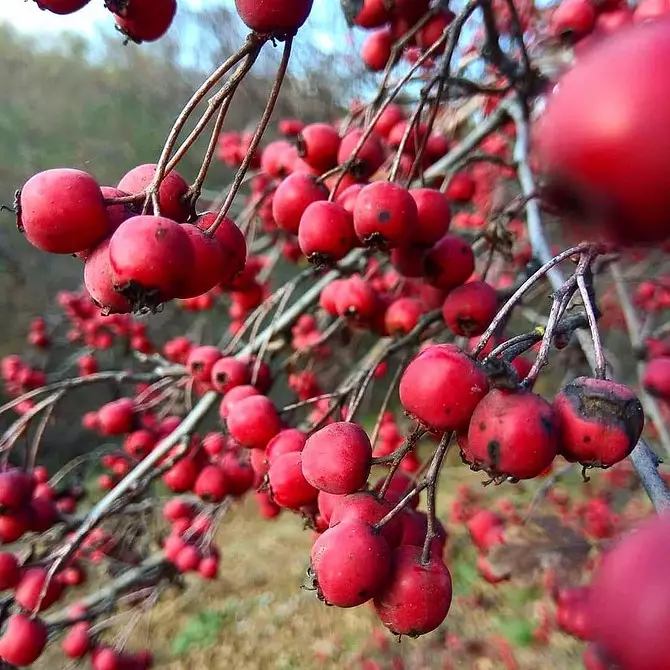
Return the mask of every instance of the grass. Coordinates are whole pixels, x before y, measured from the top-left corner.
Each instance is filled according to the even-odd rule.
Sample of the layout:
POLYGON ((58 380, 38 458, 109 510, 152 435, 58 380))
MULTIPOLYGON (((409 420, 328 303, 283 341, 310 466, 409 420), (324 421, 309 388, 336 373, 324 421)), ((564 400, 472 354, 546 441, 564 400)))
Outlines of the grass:
MULTIPOLYGON (((378 641, 376 632, 381 629, 370 606, 343 611, 325 606, 310 592, 302 589, 312 535, 294 515, 286 514, 271 522, 258 517, 253 499, 242 504, 224 522, 217 537, 221 550, 221 577, 212 583, 188 576, 185 589, 164 594, 155 607, 142 618, 116 630, 118 638, 129 637, 129 647, 149 646, 156 655, 156 667, 165 670, 337 670, 361 668, 361 655, 385 660, 380 666, 388 669, 391 655, 402 655, 406 670, 441 668, 448 652, 444 634, 455 634, 465 645, 467 653, 453 649, 453 667, 465 670, 504 667, 487 642, 498 634, 512 643, 520 669, 576 670, 581 667, 581 645, 565 635, 554 633, 549 647, 538 647, 532 640, 538 589, 524 584, 487 585, 479 576, 475 566, 476 554, 459 529, 451 528, 449 565, 454 579, 455 597, 446 626, 430 636, 417 640, 406 639, 398 646, 387 632, 378 641)), ((53 670, 67 667, 60 654, 51 652, 37 668, 53 670)), ((474 484, 482 478, 459 467, 451 485, 463 480, 474 484)), ((450 495, 449 489, 442 492, 439 505, 444 519, 450 495)))

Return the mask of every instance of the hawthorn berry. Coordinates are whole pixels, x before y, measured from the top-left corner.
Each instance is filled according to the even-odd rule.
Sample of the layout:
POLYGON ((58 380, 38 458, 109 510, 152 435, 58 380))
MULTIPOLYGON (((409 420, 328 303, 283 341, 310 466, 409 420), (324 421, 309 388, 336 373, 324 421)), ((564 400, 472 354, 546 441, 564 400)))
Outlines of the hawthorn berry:
POLYGON ((372 455, 372 448, 366 432, 357 424, 350 422, 336 422, 320 429, 308 438, 302 451, 302 466, 305 479, 315 488, 328 493, 342 495, 355 492, 365 485, 370 472, 372 455))
POLYGON ((354 129, 345 134, 340 144, 337 160, 338 164, 346 164, 353 159, 353 164, 350 171, 355 178, 361 180, 370 178, 382 165, 385 159, 385 152, 380 138, 373 132, 366 138, 357 154, 354 157, 354 152, 363 137, 364 131, 359 129, 354 129))
POLYGON ((87 5, 90 0, 35 0, 39 8, 60 15, 66 15, 78 11, 87 5))
POLYGON ((445 619, 450 608, 452 597, 452 584, 450 572, 440 557, 429 555, 427 562, 422 562, 422 547, 407 545, 399 547, 393 551, 391 574, 387 585, 375 598, 374 603, 375 609, 382 623, 394 634, 417 637, 435 630, 445 619))
POLYGON ((282 454, 273 459, 269 467, 267 475, 272 499, 278 506, 294 510, 316 503, 318 492, 305 478, 302 469, 302 456, 300 452, 294 451, 282 454))
POLYGON ((352 215, 343 207, 335 202, 321 201, 310 204, 301 217, 298 232, 298 241, 302 252, 314 265, 328 265, 345 257, 357 244, 352 215))
POLYGON ((452 344, 442 344, 428 347, 411 361, 401 377, 399 388, 400 399, 404 409, 431 430, 446 431, 463 429, 467 426, 479 402, 488 392, 489 384, 486 374, 480 366, 461 349, 452 344))
POLYGON ((475 266, 474 254, 470 245, 460 237, 453 235, 446 235, 427 251, 424 260, 424 271, 429 282, 435 287, 449 291, 465 283, 473 273, 475 266))
POLYGON ((274 403, 267 397, 260 395, 254 395, 235 403, 230 409, 226 421, 230 435, 242 446, 254 449, 265 449, 270 440, 280 431, 281 425, 280 418, 274 403))
POLYGON ((416 188, 409 191, 417 206, 418 217, 417 221, 418 225, 410 230, 410 239, 413 244, 424 245, 432 245, 438 242, 448 231, 451 219, 451 208, 445 195, 438 190, 427 188, 416 188))
POLYGON ((302 158, 311 166, 323 173, 335 167, 337 163, 337 158, 340 142, 340 137, 337 131, 332 125, 324 123, 312 123, 303 128, 296 139, 298 151, 298 155, 302 158))
MULTIPOLYGON (((178 223, 186 221, 190 213, 188 205, 182 200, 188 191, 188 183, 179 173, 173 170, 165 175, 158 189, 158 202, 161 216, 178 223)), ((129 194, 140 194, 150 187, 156 175, 157 164, 142 164, 132 169, 124 175, 118 184, 118 189, 129 194)), ((161 4, 170 3, 174 4, 175 0, 152 0, 144 3, 145 9, 152 9, 151 4, 161 4)), ((142 3, 138 0, 127 0, 138 8, 142 3)))
POLYGON ((229 356, 217 359, 211 368, 211 379, 212 385, 217 392, 224 394, 236 387, 248 384, 251 379, 250 371, 245 363, 229 356))
POLYGON ((498 312, 499 303, 496 291, 489 283, 481 281, 472 281, 455 288, 447 295, 442 308, 444 321, 455 335, 470 337, 483 334, 498 312))
POLYGON ((557 454, 559 443, 558 425, 552 406, 540 396, 528 391, 516 391, 493 389, 483 398, 474 411, 468 431, 468 453, 474 460, 473 464, 486 470, 493 478, 508 477, 518 480, 536 478, 551 464, 557 454))
POLYGON ((263 34, 292 34, 305 23, 312 9, 313 0, 266 0, 260 4, 257 0, 235 0, 235 5, 238 13, 243 22, 253 31, 263 34))
POLYGON ((652 359, 646 364, 642 378, 642 384, 647 392, 656 397, 666 400, 670 399, 670 356, 661 356, 652 359))
POLYGON ((42 619, 23 613, 17 613, 9 616, 3 633, 0 639, 0 657, 6 662, 14 666, 23 667, 31 665, 42 655, 48 640, 47 628, 42 619))
POLYGON ((328 604, 345 608, 361 605, 377 595, 387 583, 391 568, 391 550, 385 538, 367 523, 353 519, 346 519, 327 530, 316 539, 311 551, 311 568, 314 572, 318 596, 328 604))
POLYGON ((560 452, 568 461, 579 461, 583 466, 609 467, 627 457, 633 450, 642 432, 644 424, 644 413, 641 403, 633 391, 625 385, 608 380, 580 377, 566 385, 554 398, 553 406, 560 433, 560 452))

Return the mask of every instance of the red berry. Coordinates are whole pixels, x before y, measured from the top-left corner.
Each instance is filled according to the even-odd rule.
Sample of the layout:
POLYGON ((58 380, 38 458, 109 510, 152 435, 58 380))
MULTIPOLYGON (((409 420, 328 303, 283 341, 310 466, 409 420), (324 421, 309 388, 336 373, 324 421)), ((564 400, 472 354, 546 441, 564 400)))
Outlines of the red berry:
POLYGON ((469 174, 462 172, 456 172, 451 178, 445 192, 447 198, 458 203, 466 203, 471 201, 475 193, 476 188, 476 184, 474 180, 469 174))
POLYGON ((230 434, 240 445, 250 448, 265 449, 269 441, 279 432, 281 425, 279 415, 275 406, 269 398, 259 395, 255 395, 235 403, 230 409, 227 419, 227 426, 230 434))
POLYGON ((210 290, 222 280, 227 274, 227 259, 216 237, 207 235, 196 225, 182 223, 181 227, 188 237, 193 255, 193 270, 179 289, 175 297, 188 298, 199 296, 210 290))
POLYGON ((73 254, 93 247, 110 232, 110 224, 100 187, 94 178, 86 172, 74 169, 58 168, 43 171, 30 178, 20 191, 19 200, 20 211, 19 223, 28 241, 36 247, 49 252, 61 254, 73 254))
MULTIPOLYGON (((234 279, 244 270, 247 258, 247 248, 245 236, 232 219, 225 216, 214 233, 214 237, 218 242, 225 260, 221 269, 221 276, 219 280, 222 288, 229 288, 234 279)), ((194 224, 203 230, 208 230, 217 217, 217 213, 207 212, 198 217, 194 224)))
POLYGON ((129 313, 132 308, 131 303, 115 289, 113 275, 109 255, 110 240, 104 240, 87 257, 84 268, 84 283, 87 291, 94 303, 100 308, 103 315, 129 313))
POLYGON ((385 0, 362 0, 362 2, 343 2, 342 6, 349 25, 356 25, 365 29, 375 28, 383 25, 389 21, 391 17, 391 12, 385 0))
POLYGON ((531 479, 541 474, 554 460, 558 447, 558 431, 556 419, 551 405, 540 396, 530 392, 494 389, 480 402, 473 414, 468 432, 468 451, 477 466, 482 467, 493 477, 503 476, 518 479, 531 479))
POLYGON ((488 282, 474 281, 462 285, 452 290, 447 296, 443 305, 442 310, 444 321, 455 335, 470 337, 483 334, 497 313, 499 305, 497 294, 494 288, 488 282))
POLYGON ((452 594, 452 585, 450 573, 441 558, 430 555, 426 564, 421 561, 422 548, 415 546, 400 546, 393 552, 392 569, 388 585, 375 599, 374 603, 377 614, 384 625, 395 634, 416 637, 435 630, 446 618, 451 604, 452 594))
POLYGON ((123 398, 103 405, 98 412, 97 416, 98 420, 98 429, 102 435, 119 435, 131 432, 134 421, 134 408, 133 401, 128 398, 123 398))
POLYGON ((70 659, 79 659, 83 658, 89 653, 92 643, 90 629, 90 625, 86 622, 81 622, 74 625, 68 632, 64 638, 62 644, 62 648, 65 655, 70 659))
MULTIPOLYGON (((385 155, 383 146, 378 136, 373 132, 364 142, 360 150, 357 154, 354 160, 353 165, 350 171, 354 177, 361 179, 366 179, 372 176, 381 166, 385 159, 385 155)), ((346 164, 352 157, 355 149, 362 138, 364 131, 359 129, 355 129, 348 132, 342 139, 338 153, 338 164, 346 164)))
POLYGON ((214 465, 210 465, 201 470, 194 484, 193 490, 196 495, 207 502, 214 503, 218 503, 222 502, 229 492, 229 484, 225 472, 218 466, 214 465))
POLYGON ((176 297, 194 270, 194 256, 188 235, 180 225, 167 218, 155 216, 136 216, 124 221, 110 238, 109 257, 115 288, 138 309, 147 307, 154 308, 161 303, 176 297))
MULTIPOLYGON (((135 42, 151 42, 157 40, 167 32, 173 21, 177 10, 177 0, 128 0, 121 14, 114 14, 115 21, 122 33, 135 42)), ((166 179, 170 180, 170 173, 166 179)))
POLYGON ((451 290, 465 283, 474 271, 475 263, 474 254, 471 247, 466 241, 455 235, 446 235, 427 252, 424 260, 425 272, 429 282, 434 286, 446 290, 451 290))
POLYGON ((422 245, 431 245, 436 243, 447 233, 451 219, 451 209, 446 196, 436 189, 419 188, 408 191, 417 205, 418 217, 418 226, 410 230, 410 239, 412 243, 422 245))
MULTIPOLYGON (((417 44, 422 50, 427 50, 440 40, 448 27, 454 19, 454 14, 449 10, 444 9, 430 19, 428 21, 417 34, 417 44)), ((446 46, 446 39, 440 47, 436 48, 432 53, 436 55, 444 53, 446 46)))
POLYGON ((318 492, 305 478, 302 471, 302 458, 300 452, 289 452, 276 457, 270 465, 268 472, 268 479, 272 497, 275 503, 281 507, 296 510, 314 503, 317 498, 318 492))
POLYGON ((305 23, 312 9, 313 0, 266 0, 260 4, 257 0, 235 0, 235 5, 238 13, 245 24, 253 31, 264 34, 275 33, 292 34, 305 23))
POLYGON ((266 450, 266 457, 268 462, 271 462, 278 457, 285 453, 302 451, 305 445, 308 436, 301 430, 292 428, 280 431, 268 444, 266 450))
POLYGON ((327 604, 342 607, 353 607, 363 604, 379 593, 387 582, 391 566, 391 551, 387 542, 383 536, 375 531, 371 525, 354 519, 348 519, 327 530, 316 539, 311 551, 311 566, 315 574, 318 594, 327 604))
POLYGON ((420 302, 414 298, 398 298, 389 305, 385 314, 385 327, 389 334, 394 335, 394 334, 405 335, 409 333, 417 324, 424 311, 420 302))
POLYGON ((321 174, 336 166, 340 140, 338 132, 332 125, 324 123, 312 123, 303 128, 297 139, 298 155, 302 158, 311 166, 316 168, 321 174))
POLYGON ((275 192, 272 202, 272 210, 275 221, 280 228, 292 234, 298 234, 301 220, 308 206, 315 202, 327 200, 328 194, 327 188, 320 183, 314 176, 304 173, 294 173, 282 181, 275 192))
POLYGON ((337 315, 346 317, 360 325, 366 325, 372 322, 380 306, 374 291, 368 282, 358 275, 353 275, 340 283, 335 294, 335 306, 337 315))
POLYGON ((301 217, 298 233, 298 239, 301 251, 313 263, 317 265, 326 265, 344 258, 357 244, 352 215, 338 203, 324 201, 311 203, 301 217))
POLYGON ((40 618, 32 618, 27 614, 19 613, 12 615, 8 618, 4 632, 0 640, 0 657, 9 664, 20 667, 28 666, 35 662, 42 654, 47 643, 47 627, 40 618))
POLYGON ((47 10, 55 14, 64 15, 76 12, 86 6, 90 0, 35 0, 37 3, 39 8, 42 9, 47 10))
POLYGON ((647 363, 643 374, 642 383, 646 391, 654 396, 666 400, 670 400, 670 356, 662 356, 653 359, 647 363))
POLYGON ((644 413, 640 401, 629 387, 612 381, 581 377, 571 382, 555 396, 553 405, 560 433, 560 452, 568 461, 577 461, 586 466, 609 467, 627 457, 636 445, 644 425, 644 413))
MULTIPOLYGON (((188 190, 188 182, 174 170, 164 176, 158 191, 158 200, 161 216, 179 223, 184 222, 190 214, 188 206, 181 200, 188 190)), ((156 173, 157 164, 143 164, 134 168, 124 175, 118 185, 118 189, 130 194, 137 194, 142 193, 151 185, 156 173)), ((144 3, 147 9, 152 9, 151 5, 157 3, 174 3, 174 0, 151 0, 144 3)), ((129 0, 129 4, 140 6, 138 0, 129 0)))
POLYGON ((207 556, 202 559, 199 564, 197 570, 200 577, 206 580, 213 580, 218 577, 219 565, 219 559, 215 556, 207 556))
POLYGON ((27 473, 19 469, 11 469, 0 472, 0 508, 4 511, 18 511, 29 502, 34 490, 34 484, 31 476, 27 473))
POLYGON ((170 490, 176 493, 183 493, 192 490, 199 472, 198 464, 192 458, 182 458, 163 475, 163 482, 170 490))
POLYGON ((576 41, 592 32, 595 26, 597 11, 595 6, 588 0, 565 0, 557 6, 551 16, 550 26, 550 31, 555 37, 566 38, 571 41, 576 41))
POLYGON ((670 22, 659 21, 646 25, 633 27, 601 41, 581 57, 563 77, 551 97, 537 127, 536 143, 540 166, 546 178, 550 197, 558 205, 576 215, 576 219, 596 225, 610 236, 625 243, 651 243, 668 238, 668 221, 665 213, 670 207, 670 194, 663 176, 670 170, 670 152, 662 148, 670 114, 670 82, 653 74, 670 61, 670 22))
POLYGON ((401 246, 409 240, 412 230, 418 226, 418 212, 416 203, 408 190, 391 182, 375 182, 365 187, 358 196, 354 211, 354 228, 359 239, 368 246, 382 246, 386 248, 401 246))
POLYGON ((209 345, 203 345, 192 349, 189 354, 187 360, 186 365, 190 373, 194 380, 202 382, 210 382, 215 364, 223 357, 222 351, 216 347, 209 345))
POLYGON ((430 346, 411 361, 402 376, 399 389, 401 402, 405 410, 432 430, 447 431, 466 428, 478 404, 488 391, 489 385, 486 375, 476 362, 456 346, 449 344, 430 346))
POLYGON ((249 385, 243 385, 241 386, 235 387, 225 394, 221 401, 219 409, 219 415, 222 421, 226 420, 233 405, 240 401, 253 396, 261 395, 259 390, 255 386, 249 385))
POLYGON ((370 472, 372 453, 370 441, 365 431, 359 425, 349 422, 336 422, 318 430, 307 439, 302 454, 303 473, 307 481, 319 490, 342 495, 355 492, 365 485, 370 472))
MULTIPOLYGON (((230 494, 234 496, 241 496, 252 488, 254 484, 255 478, 254 470, 249 459, 243 458, 242 454, 238 452, 226 452, 220 459, 219 465, 224 472, 227 480, 230 494)), ((262 453, 261 450, 253 450, 251 455, 262 453)))
POLYGON ((374 72, 379 72, 384 70, 391 58, 394 39, 393 35, 387 27, 370 32, 363 43, 361 50, 361 57, 368 69, 374 72))
MULTIPOLYGON (((39 568, 30 568, 24 572, 15 590, 14 598, 17 603, 27 611, 44 611, 60 599, 63 591, 63 586, 59 580, 55 578, 51 579, 42 599, 42 593, 48 578, 48 573, 45 569, 39 568)), ((0 656, 4 656, 1 651, 0 656)))
POLYGON ((670 621, 670 610, 666 607, 670 586, 670 574, 667 569, 667 556, 670 549, 670 524, 667 516, 663 514, 647 521, 642 527, 623 538, 606 554, 594 577, 590 594, 588 616, 591 626, 594 640, 617 667, 636 669, 667 669, 670 656, 670 641, 667 632, 670 621))
POLYGON ((250 383, 251 376, 248 367, 243 362, 231 357, 224 357, 218 359, 211 368, 211 381, 215 390, 220 393, 225 394, 233 388, 250 383))
POLYGON ((16 555, 10 552, 0 552, 0 590, 4 590, 15 587, 21 577, 21 570, 16 555))

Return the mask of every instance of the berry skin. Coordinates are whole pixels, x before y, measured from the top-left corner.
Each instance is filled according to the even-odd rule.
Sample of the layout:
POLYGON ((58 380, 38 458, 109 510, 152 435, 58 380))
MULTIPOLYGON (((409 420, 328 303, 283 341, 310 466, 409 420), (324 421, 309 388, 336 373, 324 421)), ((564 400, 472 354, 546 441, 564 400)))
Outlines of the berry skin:
POLYGON ((368 69, 374 72, 380 72, 384 70, 388 63, 391 57, 394 38, 391 32, 388 28, 383 28, 369 33, 364 42, 361 48, 361 57, 368 69))
POLYGON ((101 434, 109 436, 114 435, 120 435, 128 433, 132 431, 134 420, 134 406, 132 400, 128 398, 121 398, 121 399, 107 403, 101 407, 98 413, 98 429, 101 434))
POLYGON ((302 451, 306 442, 307 438, 306 434, 302 431, 294 428, 290 428, 281 431, 269 442, 266 448, 266 455, 267 461, 271 463, 276 458, 285 453, 302 451))
POLYGON ((449 291, 465 283, 473 273, 475 266, 474 254, 471 247, 466 241, 455 235, 446 235, 431 248, 427 251, 424 261, 424 270, 429 283, 438 288, 449 291))
POLYGON ((21 569, 19 565, 17 557, 12 552, 0 552, 0 590, 4 590, 15 587, 21 577, 21 569))
POLYGON ((376 182, 367 186, 360 192, 356 201, 354 212, 354 228, 359 239, 367 246, 377 246, 388 248, 400 246, 407 242, 413 229, 418 226, 418 210, 414 200, 407 189, 390 182, 376 182))
MULTIPOLYGON (((385 154, 384 149, 379 137, 373 132, 364 142, 354 161, 353 165, 350 171, 354 177, 361 180, 370 178, 382 165, 385 159, 385 154)), ((343 164, 348 162, 364 133, 362 129, 355 129, 348 132, 342 139, 338 153, 338 164, 343 164)))
POLYGON ((328 194, 326 187, 319 183, 314 176, 304 173, 294 173, 282 181, 275 192, 272 203, 272 210, 275 221, 280 228, 292 234, 298 234, 301 220, 306 210, 312 203, 327 200, 328 194))
POLYGON ((211 368, 211 381, 215 390, 221 394, 225 394, 233 388, 244 385, 249 384, 251 376, 248 366, 244 363, 232 357, 224 357, 218 359, 211 368))
POLYGON ((323 123, 316 123, 305 126, 302 130, 297 139, 298 155, 302 158, 312 167, 323 173, 336 166, 340 140, 338 132, 332 125, 323 123))
POLYGON ((662 356, 653 359, 646 364, 642 379, 642 383, 646 391, 656 397, 666 400, 670 400, 670 356, 662 356))
POLYGON ((370 472, 372 453, 370 441, 365 431, 359 425, 349 422, 337 422, 320 429, 308 438, 302 452, 302 467, 305 478, 312 486, 327 493, 343 495, 355 492, 365 485, 370 472))
POLYGON ((123 222, 111 237, 109 248, 109 257, 115 289, 130 300, 135 309, 156 308, 159 304, 175 297, 194 270, 194 256, 188 236, 181 226, 170 219, 154 216, 135 216, 123 222))
POLYGON ((380 27, 391 20, 391 12, 385 0, 363 0, 362 2, 347 0, 342 1, 342 8, 348 23, 350 26, 355 25, 367 29, 380 27))
POLYGON ((19 469, 11 469, 0 472, 0 508, 3 511, 17 511, 24 507, 30 500, 33 494, 34 488, 33 482, 29 474, 19 469))
POLYGON ((270 465, 268 472, 268 480, 272 497, 275 503, 281 507, 294 510, 313 504, 317 500, 318 492, 305 478, 302 471, 302 457, 300 452, 290 452, 281 455, 274 459, 270 465))
POLYGON ((417 206, 418 218, 418 226, 410 231, 410 239, 412 243, 420 245, 432 245, 436 243, 447 233, 451 219, 451 209, 446 196, 436 189, 418 188, 409 191, 417 206))
POLYGON ((60 15, 66 15, 78 11, 88 4, 89 0, 35 0, 39 8, 60 15))
POLYGON ((311 551, 311 566, 315 574, 319 598, 331 605, 346 608, 361 605, 377 595, 387 583, 391 567, 391 551, 387 542, 382 535, 376 532, 371 525, 358 520, 348 519, 327 530, 316 539, 311 551))
POLYGON ((29 242, 43 251, 60 254, 73 254, 94 247, 110 232, 110 224, 100 187, 94 178, 87 173, 79 170, 64 168, 44 170, 30 178, 21 189, 19 197, 19 225, 29 242))
POLYGON ((373 320, 378 310, 379 306, 376 294, 368 282, 359 275, 353 275, 338 284, 335 294, 335 304, 336 314, 347 318, 357 325, 369 325, 373 320))
POLYGON ((399 298, 390 304, 385 313, 385 327, 389 334, 394 335, 394 334, 405 335, 409 333, 417 324, 424 311, 420 301, 414 298, 399 298))
POLYGON ((128 0, 121 14, 114 14, 115 21, 122 33, 135 42, 149 42, 156 41, 166 33, 173 22, 177 9, 177 0, 128 0))
MULTIPOLYGON (((181 200, 188 190, 188 184, 184 178, 175 171, 171 171, 164 177, 158 190, 158 201, 162 217, 167 218, 179 223, 184 222, 190 214, 188 206, 181 200)), ((155 176, 157 164, 142 164, 129 171, 118 183, 118 189, 130 194, 136 194, 144 192, 151 184, 155 176)))
MULTIPOLYGON (((48 575, 47 571, 41 568, 30 568, 24 572, 15 590, 15 601, 23 608, 28 611, 36 610, 41 612, 47 609, 53 604, 59 600, 63 591, 63 585, 56 579, 51 579, 45 593, 42 599, 42 592, 47 581, 48 575)), ((4 655, 0 650, 0 656, 4 655)))
POLYGON ((190 224, 181 224, 182 230, 187 234, 193 254, 193 270, 188 277, 175 296, 179 298, 188 298, 200 296, 210 290, 220 282, 227 272, 225 268, 227 259, 216 237, 206 235, 198 226, 190 224))
POLYGON ((231 436, 242 446, 254 449, 265 449, 269 441, 279 432, 281 424, 278 412, 270 399, 264 396, 259 395, 250 397, 234 404, 230 409, 227 419, 227 426, 231 436))
POLYGON ((195 381, 204 382, 209 382, 212 378, 214 367, 217 362, 223 358, 223 354, 218 348, 211 345, 202 345, 204 346, 195 347, 190 351, 186 362, 186 366, 190 374, 195 381))
POLYGON ((636 445, 644 425, 644 413, 640 401, 629 387, 612 381, 580 377, 570 383, 555 396, 553 405, 560 432, 560 452, 567 460, 580 463, 585 466, 609 467, 627 457, 636 445))
MULTIPOLYGON (((214 237, 218 242, 225 260, 221 270, 220 284, 222 288, 228 288, 238 274, 244 270, 247 258, 247 248, 245 236, 232 219, 225 217, 221 222, 214 233, 214 237)), ((194 223, 202 230, 207 230, 217 217, 217 213, 207 212, 198 217, 194 223)))
POLYGON ((467 426, 479 402, 488 393, 489 385, 486 375, 479 365, 463 351, 454 345, 448 344, 430 346, 413 359, 404 371, 399 387, 400 399, 405 410, 432 430, 447 431, 463 429, 467 426))
POLYGON ((301 218, 298 233, 298 241, 302 252, 311 262, 317 265, 327 265, 342 259, 356 246, 358 241, 355 234, 352 215, 338 203, 322 201, 315 202, 308 206, 301 218))
POLYGON ((497 313, 499 305, 495 289, 488 282, 474 281, 462 285, 452 290, 446 297, 442 310, 444 321, 455 335, 470 337, 480 335, 485 332, 497 313))
POLYGON ((530 392, 493 389, 482 400, 473 413, 468 431, 468 453, 475 461, 475 465, 483 468, 494 478, 502 476, 517 479, 531 479, 541 474, 554 460, 558 447, 558 428, 552 406, 540 396, 530 392))
POLYGON ((384 625, 394 634, 417 637, 435 630, 447 616, 452 601, 452 587, 451 574, 440 557, 430 556, 426 564, 421 561, 422 547, 408 545, 398 547, 393 553, 392 570, 388 584, 384 590, 376 597, 374 603, 377 614, 384 625))
POLYGON ((86 622, 79 622, 72 627, 65 636, 62 643, 62 647, 63 651, 68 658, 73 660, 83 658, 87 655, 91 648, 92 641, 90 631, 90 625, 86 622))
POLYGON ((594 576, 589 600, 588 617, 591 624, 593 639, 618 668, 667 670, 670 657, 670 640, 667 634, 670 619, 667 601, 670 590, 670 574, 667 569, 667 557, 670 550, 670 522, 666 513, 653 517, 636 530, 621 539, 604 557, 594 576))
POLYGON ((24 667, 33 664, 42 654, 47 643, 47 627, 40 618, 31 618, 28 614, 18 613, 10 616, 7 621, 5 630, 0 640, 0 657, 9 664, 19 667, 24 667))
POLYGON ((313 0, 266 0, 262 2, 255 0, 235 0, 235 5, 238 13, 243 22, 252 30, 260 34, 282 33, 292 34, 305 23, 312 9, 313 0))
POLYGON ((199 473, 199 468, 195 460, 188 458, 183 458, 170 468, 163 476, 163 482, 170 490, 176 493, 183 493, 192 490, 199 473))
POLYGON ((201 470, 194 484, 194 493, 206 502, 214 503, 218 503, 222 502, 229 492, 230 487, 225 472, 218 466, 214 465, 210 465, 201 470))

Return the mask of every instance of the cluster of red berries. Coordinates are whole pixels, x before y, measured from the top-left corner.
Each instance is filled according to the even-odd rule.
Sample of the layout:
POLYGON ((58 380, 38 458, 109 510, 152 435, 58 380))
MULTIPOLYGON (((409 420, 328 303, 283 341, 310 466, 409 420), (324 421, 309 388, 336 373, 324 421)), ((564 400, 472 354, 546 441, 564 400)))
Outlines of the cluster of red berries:
MULTIPOLYGON (((439 40, 454 18, 454 14, 449 9, 439 9, 427 20, 415 34, 408 35, 412 29, 430 10, 430 0, 397 0, 392 3, 381 0, 365 0, 361 2, 343 2, 347 19, 350 24, 373 31, 367 36, 361 50, 361 56, 367 67, 373 71, 381 71, 390 63, 394 55, 393 48, 398 41, 403 40, 405 48, 403 54, 409 62, 414 63, 420 54, 430 48, 439 40)), ((444 48, 437 48, 433 54, 437 55, 444 52, 444 48)))
MULTIPOLYGON (((177 10, 177 0, 105 0, 105 5, 113 15, 117 29, 130 40, 138 43, 155 41, 163 36, 167 32, 173 21, 177 10)), ((80 10, 88 4, 91 0, 34 0, 41 9, 60 15, 71 14, 80 10)))
POLYGON ((156 165, 141 165, 127 173, 116 188, 100 187, 93 177, 82 171, 70 169, 47 170, 31 177, 21 190, 18 199, 18 219, 20 228, 31 243, 42 250, 60 254, 76 254, 84 263, 84 282, 91 297, 104 313, 126 313, 133 310, 154 309, 171 299, 196 297, 219 285, 225 288, 244 267, 246 260, 246 244, 243 234, 230 219, 224 218, 213 234, 207 232, 217 215, 208 213, 200 215, 191 223, 185 223, 191 216, 190 207, 184 200, 189 186, 177 172, 170 172, 161 183, 157 195, 161 216, 138 214, 124 204, 106 204, 104 199, 140 195, 150 186, 156 171, 156 165))
POLYGON ((535 478, 546 471, 560 452, 567 460, 581 463, 584 467, 608 467, 626 458, 636 445, 644 424, 643 410, 637 397, 627 386, 607 380, 580 377, 561 390, 552 404, 537 394, 522 389, 492 388, 484 368, 455 345, 444 344, 427 347, 408 365, 400 382, 400 398, 405 410, 432 431, 457 433, 463 459, 475 469, 483 469, 495 480, 507 478, 518 480, 535 478))

